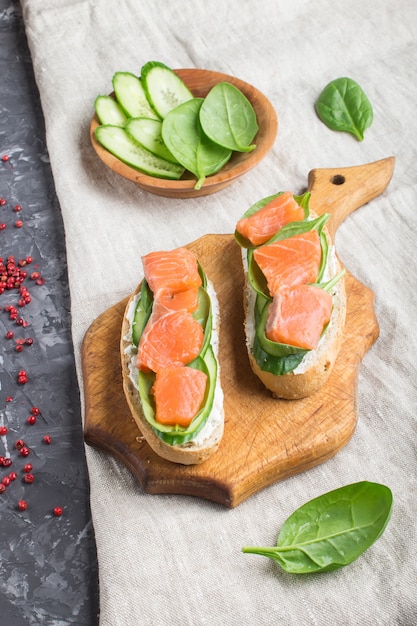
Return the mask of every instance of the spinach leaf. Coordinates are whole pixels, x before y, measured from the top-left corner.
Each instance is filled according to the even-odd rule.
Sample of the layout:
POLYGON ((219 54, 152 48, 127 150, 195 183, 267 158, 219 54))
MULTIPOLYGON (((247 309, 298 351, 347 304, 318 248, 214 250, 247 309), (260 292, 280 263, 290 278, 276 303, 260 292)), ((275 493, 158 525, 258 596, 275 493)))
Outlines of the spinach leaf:
POLYGON ((391 515, 392 503, 392 494, 389 488, 381 484, 363 481, 345 486, 322 495, 308 502, 295 511, 285 522, 279 535, 276 547, 243 547, 242 552, 262 555, 276 560, 285 571, 296 574, 331 571, 349 564, 355 560, 379 538, 385 529, 391 515))
POLYGON ((230 158, 232 151, 211 141, 202 130, 199 118, 199 113, 203 102, 203 98, 194 98, 177 106, 168 113, 162 124, 162 138, 168 149, 178 162, 197 177, 196 189, 200 189, 206 177, 218 171, 230 158))
MULTIPOLYGON (((300 350, 299 352, 289 353, 285 356, 274 356, 266 352, 261 346, 257 335, 255 335, 252 350, 253 356, 259 366, 264 372, 268 372, 276 376, 282 376, 291 372, 300 364, 307 352, 307 350, 300 350)), ((280 346, 284 346, 284 344, 279 344, 280 346)))
POLYGON ((255 112, 252 106, 243 93, 232 84, 225 82, 220 82, 212 88, 205 98, 200 111, 200 122, 205 133, 212 141, 233 151, 250 152, 257 146, 251 143, 259 129, 255 112))
POLYGON ((315 106, 317 114, 324 124, 333 130, 350 132, 361 142, 364 137, 364 131, 372 124, 373 118, 373 109, 366 95, 360 85, 350 78, 339 78, 332 81, 324 88, 316 102, 315 106))

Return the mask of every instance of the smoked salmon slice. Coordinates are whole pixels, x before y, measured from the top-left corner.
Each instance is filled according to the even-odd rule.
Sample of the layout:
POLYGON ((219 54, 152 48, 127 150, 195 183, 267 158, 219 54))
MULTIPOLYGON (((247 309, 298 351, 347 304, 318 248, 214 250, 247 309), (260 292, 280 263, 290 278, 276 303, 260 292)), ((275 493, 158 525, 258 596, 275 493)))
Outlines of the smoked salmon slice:
POLYGON ((285 192, 275 198, 255 213, 250 216, 241 218, 237 223, 236 230, 254 245, 261 245, 267 241, 286 224, 296 221, 301 221, 305 218, 304 210, 296 201, 290 192, 285 192))
POLYGON ((166 368, 161 368, 157 374, 152 389, 156 406, 156 420, 161 424, 173 426, 177 425, 183 427, 189 426, 201 407, 204 399, 208 377, 203 371, 189 367, 179 367, 173 366, 166 368))
POLYGON ((204 339, 204 333, 201 324, 193 318, 191 314, 183 310, 171 311, 162 315, 158 312, 152 313, 139 342, 136 366, 140 370, 157 372, 161 368, 174 365, 179 366, 186 365, 196 358, 200 352, 204 339))
POLYGON ((192 313, 198 309, 198 291, 202 283, 198 268, 197 258, 192 251, 186 248, 178 248, 171 251, 152 252, 142 258, 145 278, 154 296, 152 312, 138 345, 137 366, 139 370, 157 372, 160 368, 173 365, 185 366, 198 356, 204 341, 204 332, 200 323, 192 317, 192 313))
POLYGON ((178 292, 190 289, 197 290, 202 283, 198 268, 197 258, 192 251, 185 247, 181 247, 170 251, 152 252, 142 257, 145 278, 155 298, 160 289, 164 288, 174 292, 178 292))
POLYGON ((318 286, 305 284, 299 284, 289 287, 282 287, 274 297, 269 307, 266 328, 266 337, 275 342, 297 346, 308 350, 317 348, 323 329, 330 319, 332 311, 332 297, 328 292, 318 286))
POLYGON ((173 291, 168 288, 162 288, 158 290, 157 300, 164 308, 171 310, 184 310, 192 313, 198 309, 198 289, 191 288, 180 291, 173 291))
POLYGON ((255 249, 253 253, 256 262, 265 276, 271 297, 283 286, 291 286, 297 284, 317 282, 321 258, 321 251, 320 238, 317 230, 313 230, 279 241, 255 249))

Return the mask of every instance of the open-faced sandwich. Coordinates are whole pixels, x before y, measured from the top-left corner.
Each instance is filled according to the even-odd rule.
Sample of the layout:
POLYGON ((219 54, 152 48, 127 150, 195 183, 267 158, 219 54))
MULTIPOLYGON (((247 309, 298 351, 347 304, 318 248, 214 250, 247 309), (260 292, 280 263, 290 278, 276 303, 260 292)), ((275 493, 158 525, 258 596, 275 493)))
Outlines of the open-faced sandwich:
POLYGON ((131 413, 148 444, 160 456, 170 461, 187 465, 201 463, 216 451, 222 438, 224 425, 223 398, 219 375, 218 352, 219 311, 215 292, 193 252, 189 248, 182 247, 170 251, 152 252, 142 257, 144 278, 134 294, 130 297, 126 308, 122 328, 121 347, 123 387, 131 413))
POLYGON ((263 199, 248 209, 236 225, 235 237, 242 250, 243 267, 245 274, 245 329, 248 352, 252 370, 276 398, 295 399, 307 397, 322 387, 329 377, 341 346, 346 310, 346 299, 343 270, 338 259, 326 225, 330 215, 325 213, 319 216, 309 209, 310 192, 297 197, 289 192, 282 192, 263 199))

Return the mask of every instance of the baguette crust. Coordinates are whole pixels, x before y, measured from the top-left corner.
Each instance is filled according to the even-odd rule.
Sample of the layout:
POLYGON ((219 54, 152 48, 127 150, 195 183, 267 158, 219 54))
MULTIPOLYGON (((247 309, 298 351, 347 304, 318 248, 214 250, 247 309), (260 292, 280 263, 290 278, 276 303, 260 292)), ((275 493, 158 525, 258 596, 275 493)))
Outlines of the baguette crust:
MULTIPOLYGON (((123 388, 126 400, 132 415, 143 437, 157 455, 171 462, 187 465, 199 464, 208 459, 218 448, 223 435, 224 425, 224 418, 223 409, 213 409, 206 425, 198 435, 195 442, 191 441, 181 445, 170 445, 159 438, 143 414, 139 393, 131 377, 132 365, 135 361, 137 351, 131 340, 131 325, 129 314, 135 298, 140 291, 141 283, 128 301, 122 323, 120 349, 121 359, 123 388)), ((218 332, 219 318, 213 320, 213 327, 216 323, 218 332)), ((220 386, 215 392, 221 394, 220 386)), ((220 380, 219 369, 218 370, 218 380, 220 380)))
MULTIPOLYGON (((320 389, 328 380, 341 347, 346 315, 346 300, 345 281, 343 276, 332 289, 333 307, 331 318, 327 328, 316 350, 311 351, 294 371, 280 376, 261 370, 252 353, 253 333, 250 329, 254 328, 253 315, 253 304, 251 296, 251 288, 248 281, 247 270, 244 262, 245 282, 245 295, 244 299, 246 340, 249 359, 252 370, 274 397, 281 399, 293 400, 308 397, 320 389)), ((341 265, 336 256, 332 276, 341 271, 341 265)), ((326 234, 330 244, 330 235, 325 228, 326 234)))

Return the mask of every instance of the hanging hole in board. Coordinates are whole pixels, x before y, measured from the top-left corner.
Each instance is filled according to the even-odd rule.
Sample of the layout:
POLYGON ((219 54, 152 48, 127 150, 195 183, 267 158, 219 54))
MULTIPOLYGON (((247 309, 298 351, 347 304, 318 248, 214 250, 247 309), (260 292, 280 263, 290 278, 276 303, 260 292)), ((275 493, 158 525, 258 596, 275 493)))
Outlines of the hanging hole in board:
POLYGON ((330 180, 331 183, 335 185, 340 185, 344 184, 346 179, 345 178, 343 175, 338 174, 338 175, 333 176, 330 180))

